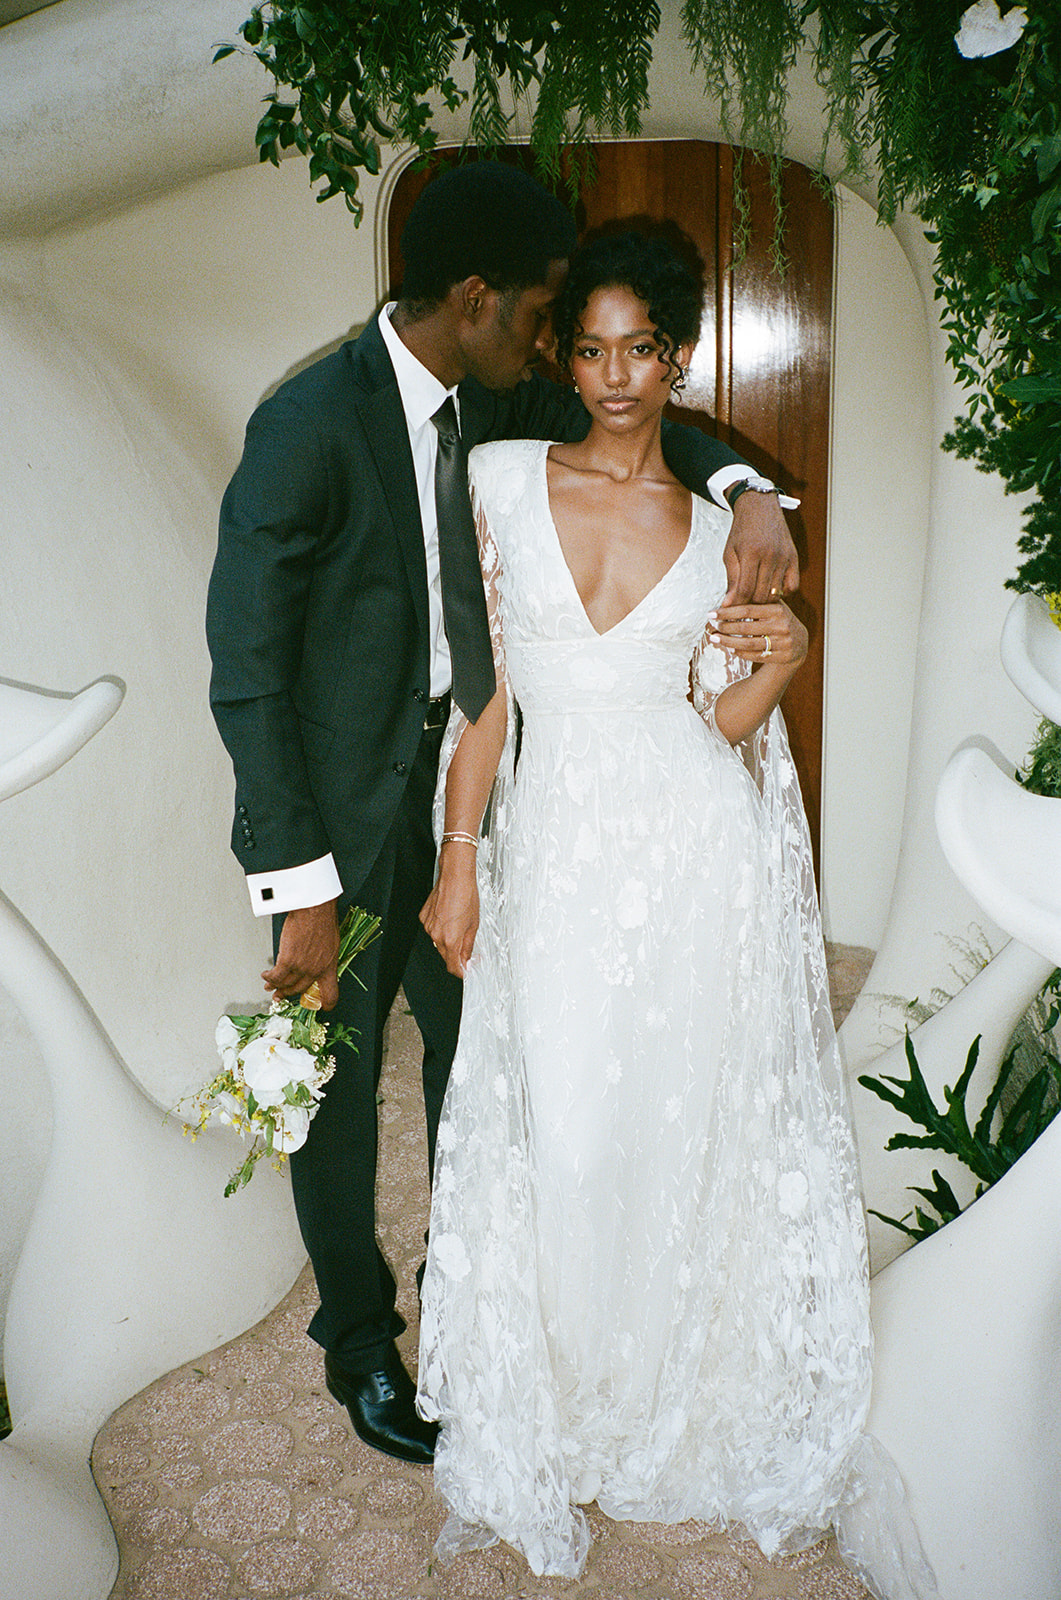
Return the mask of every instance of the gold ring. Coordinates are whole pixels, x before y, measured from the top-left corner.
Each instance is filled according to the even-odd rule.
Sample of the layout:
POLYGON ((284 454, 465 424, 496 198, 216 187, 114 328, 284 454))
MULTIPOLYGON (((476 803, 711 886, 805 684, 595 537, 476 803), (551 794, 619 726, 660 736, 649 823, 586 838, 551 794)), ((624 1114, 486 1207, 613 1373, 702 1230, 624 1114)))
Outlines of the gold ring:
POLYGON ((765 645, 764 656, 767 657, 771 655, 771 643, 769 635, 764 635, 765 645))

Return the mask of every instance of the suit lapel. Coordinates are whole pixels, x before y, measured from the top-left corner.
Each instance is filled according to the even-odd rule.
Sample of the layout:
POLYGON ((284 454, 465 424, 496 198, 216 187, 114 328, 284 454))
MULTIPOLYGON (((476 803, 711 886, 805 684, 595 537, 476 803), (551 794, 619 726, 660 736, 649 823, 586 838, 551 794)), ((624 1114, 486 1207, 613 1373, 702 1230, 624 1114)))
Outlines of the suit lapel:
POLYGON ((360 381, 366 391, 356 408, 378 474, 407 573, 419 627, 425 640, 429 636, 426 560, 418 494, 409 442, 408 428, 393 369, 375 319, 357 341, 354 351, 360 381))

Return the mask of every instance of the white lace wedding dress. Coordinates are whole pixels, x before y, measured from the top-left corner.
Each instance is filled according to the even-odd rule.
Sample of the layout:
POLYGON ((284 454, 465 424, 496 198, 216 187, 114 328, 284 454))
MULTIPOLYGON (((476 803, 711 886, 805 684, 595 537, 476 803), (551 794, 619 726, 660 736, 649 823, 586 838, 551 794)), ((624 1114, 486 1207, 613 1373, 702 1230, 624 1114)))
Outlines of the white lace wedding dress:
MULTIPOLYGON (((743 1525, 767 1554, 800 1546, 830 1526, 884 1464, 864 1439, 871 1357, 865 1241, 856 1164, 831 1020, 806 825, 780 715, 742 751, 731 748, 714 726, 710 706, 727 679, 726 656, 703 640, 707 610, 724 594, 728 516, 696 498, 686 549, 630 615, 599 636, 581 604, 549 514, 545 443, 521 440, 478 448, 471 462, 498 663, 525 718, 516 774, 508 738, 480 855, 481 925, 467 979, 461 1037, 440 1129, 421 1331, 420 1408, 442 1422, 434 1480, 451 1513, 439 1545, 442 1556, 501 1537, 524 1552, 533 1571, 577 1575, 589 1542, 578 1504, 595 1500, 609 1517, 673 1522, 693 1518, 743 1525)), ((879 1574, 890 1515, 864 1495, 853 1565, 891 1599, 921 1591, 879 1574)), ((464 726, 453 718, 443 767, 464 726)))

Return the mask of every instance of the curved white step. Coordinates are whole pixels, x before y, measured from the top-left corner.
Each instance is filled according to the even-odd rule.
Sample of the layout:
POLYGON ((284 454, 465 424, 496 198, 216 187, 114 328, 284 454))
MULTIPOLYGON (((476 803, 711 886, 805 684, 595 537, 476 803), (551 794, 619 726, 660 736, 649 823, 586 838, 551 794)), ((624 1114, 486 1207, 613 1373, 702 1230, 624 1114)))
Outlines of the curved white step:
POLYGON ((53 773, 83 747, 117 711, 126 689, 119 679, 103 678, 74 695, 58 694, 0 679, 0 800, 13 796, 53 773))
POLYGON ((1061 1529, 1057 1492, 1058 1462, 1061 1458, 1061 1117, 997 1184, 957 1220, 895 1261, 872 1280, 872 1301, 876 1351, 870 1428, 896 1461, 907 1485, 913 1514, 944 1600, 1043 1600, 1061 1594, 1061 1529))
POLYGON ((1004 622, 1000 642, 1000 652, 1003 665, 1012 682, 1039 712, 1053 722, 1061 724, 1061 629, 1056 625, 1046 604, 1037 594, 1023 593, 1016 598, 1004 622))
POLYGON ((1009 775, 1012 771, 999 752, 984 742, 970 742, 953 753, 940 779, 936 801, 936 824, 941 844, 952 870, 991 918, 1016 939, 1056 965, 1061 964, 1061 799, 1029 793, 1009 775))

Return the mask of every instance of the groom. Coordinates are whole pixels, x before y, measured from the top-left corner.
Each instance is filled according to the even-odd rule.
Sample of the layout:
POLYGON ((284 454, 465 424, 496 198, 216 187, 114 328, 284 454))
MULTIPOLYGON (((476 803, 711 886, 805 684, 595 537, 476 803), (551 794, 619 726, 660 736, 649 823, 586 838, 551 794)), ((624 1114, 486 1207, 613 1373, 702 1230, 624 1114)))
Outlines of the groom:
MULTIPOLYGON (((461 993, 417 920, 435 874, 431 811, 442 734, 452 695, 473 720, 493 690, 493 673, 464 476, 464 451, 485 440, 526 436, 562 440, 583 437, 589 421, 576 397, 531 372, 551 338, 550 315, 577 238, 569 212, 526 173, 498 162, 477 162, 453 169, 424 188, 401 237, 406 270, 400 301, 383 309, 361 336, 292 378, 258 408, 249 422, 243 456, 225 495, 208 605, 212 709, 236 771, 233 849, 245 870, 254 913, 274 916, 276 960, 262 975, 274 995, 296 995, 317 981, 329 1016, 357 1030, 358 1054, 343 1049, 304 1147, 290 1156, 294 1201, 322 1301, 308 1332, 324 1347, 326 1383, 366 1443, 409 1462, 431 1462, 436 1429, 415 1414, 414 1387, 393 1343, 406 1326, 395 1310, 395 1283, 375 1234, 376 1108, 384 1023, 401 984, 421 1032, 429 1163, 459 1024, 461 993), (350 903, 382 917, 382 935, 336 983, 337 927, 350 903)), ((664 445, 670 467, 690 488, 734 497, 734 526, 726 558, 733 592, 749 600, 798 581, 797 560, 775 497, 731 451, 690 429, 669 428, 664 445)))

